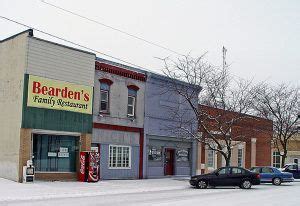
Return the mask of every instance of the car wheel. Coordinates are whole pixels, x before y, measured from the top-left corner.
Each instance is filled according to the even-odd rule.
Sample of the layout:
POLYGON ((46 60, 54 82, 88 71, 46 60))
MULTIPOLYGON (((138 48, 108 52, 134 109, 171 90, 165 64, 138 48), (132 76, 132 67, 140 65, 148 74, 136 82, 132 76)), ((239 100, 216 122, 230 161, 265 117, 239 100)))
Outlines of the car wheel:
POLYGON ((206 189, 208 185, 206 181, 202 180, 199 180, 197 183, 196 187, 199 189, 206 189))
POLYGON ((252 185, 251 181, 249 180, 243 180, 241 184, 241 188, 246 189, 250 189, 252 185))
POLYGON ((279 186, 281 183, 282 182, 280 178, 274 178, 272 181, 273 185, 279 186))

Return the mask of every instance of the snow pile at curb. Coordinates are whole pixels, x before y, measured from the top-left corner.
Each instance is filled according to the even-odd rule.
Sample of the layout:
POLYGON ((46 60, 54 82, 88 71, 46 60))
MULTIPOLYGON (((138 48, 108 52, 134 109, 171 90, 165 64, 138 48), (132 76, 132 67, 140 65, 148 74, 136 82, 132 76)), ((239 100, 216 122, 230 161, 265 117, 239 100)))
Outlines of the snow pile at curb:
POLYGON ((68 182, 39 182, 24 184, 15 182, 0 178, 0 202, 19 201, 38 200, 60 198, 83 197, 99 196, 104 195, 126 194, 139 193, 159 191, 174 190, 181 190, 185 189, 189 187, 187 181, 181 181, 169 179, 143 180, 121 180, 101 181, 97 183, 68 182))

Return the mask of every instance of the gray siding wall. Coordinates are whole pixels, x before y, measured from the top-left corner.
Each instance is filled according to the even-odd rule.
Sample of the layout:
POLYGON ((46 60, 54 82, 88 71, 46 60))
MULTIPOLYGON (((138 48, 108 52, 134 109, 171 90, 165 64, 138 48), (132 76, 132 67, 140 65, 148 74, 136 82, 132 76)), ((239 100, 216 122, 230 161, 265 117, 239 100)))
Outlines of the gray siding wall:
POLYGON ((100 143, 101 147, 100 148, 100 171, 102 179, 134 179, 138 178, 139 164, 139 134, 132 132, 126 132, 110 130, 97 129, 93 129, 92 143, 100 143), (131 146, 131 169, 109 169, 109 144, 114 145, 118 145, 131 146))
POLYGON ((99 129, 95 129, 94 127, 93 131, 92 142, 95 143, 110 143, 122 145, 133 145, 138 146, 139 144, 139 133, 129 132, 117 131, 113 130, 99 129))
POLYGON ((138 167, 139 161, 139 147, 137 146, 131 146, 131 169, 109 169, 109 159, 108 154, 109 156, 109 144, 101 144, 100 151, 101 155, 100 160, 100 178, 103 179, 138 179, 138 174, 139 165, 138 167))
MULTIPOLYGON (((192 126, 187 124, 187 128, 191 126, 191 130, 196 130, 198 124, 197 123, 195 115, 192 109, 188 103, 184 101, 183 97, 174 91, 172 91, 167 87, 170 87, 170 83, 167 82, 168 79, 152 73, 148 73, 148 79, 146 83, 145 108, 145 133, 151 135, 165 136, 169 136, 178 137, 171 130, 183 122, 174 117, 174 113, 181 114, 184 121, 185 120, 191 120, 195 123, 192 126)), ((194 104, 197 105, 197 98, 194 99, 194 104)), ((180 82, 177 83, 180 84, 180 82)))
MULTIPOLYGON (((147 139, 146 141, 147 143, 147 151, 149 147, 150 146, 154 146, 162 149, 162 154, 164 153, 164 149, 167 148, 171 148, 175 149, 175 153, 179 150, 183 149, 188 150, 191 152, 193 151, 193 143, 188 141, 182 141, 177 139, 164 137, 146 135, 147 139)), ((147 161, 147 167, 145 168, 147 171, 147 177, 151 178, 152 177, 160 177, 164 176, 164 162, 165 160, 163 154, 162 156, 162 160, 160 161, 147 161)), ((185 162, 176 161, 176 157, 175 156, 174 167, 174 174, 180 176, 184 175, 185 176, 191 175, 191 171, 193 162, 193 153, 189 153, 189 161, 185 162)))
POLYGON ((95 71, 94 101, 93 120, 95 122, 109 124, 126 126, 143 128, 144 122, 144 102, 145 82, 140 81, 112 74, 105 72, 99 71, 95 71), (110 79, 114 82, 110 87, 110 100, 109 104, 110 108, 109 110, 110 114, 108 115, 99 115, 100 105, 100 84, 99 79, 104 78, 110 79), (129 119, 127 116, 128 92, 127 86, 132 84, 138 86, 139 90, 137 91, 136 106, 136 114, 134 120, 129 119))
POLYGON ((95 54, 85 52, 74 49, 50 42, 33 37, 30 37, 28 45, 28 52, 27 67, 25 73, 31 74, 43 77, 55 79, 84 85, 93 86, 94 84, 95 57, 95 54))

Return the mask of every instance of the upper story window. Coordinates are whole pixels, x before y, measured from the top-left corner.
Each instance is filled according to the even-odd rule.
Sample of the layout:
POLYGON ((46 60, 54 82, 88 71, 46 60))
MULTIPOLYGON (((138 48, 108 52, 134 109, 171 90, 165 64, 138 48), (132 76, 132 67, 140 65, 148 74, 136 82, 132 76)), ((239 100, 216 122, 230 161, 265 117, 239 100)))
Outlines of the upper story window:
POLYGON ((128 117, 135 117, 136 108, 136 104, 137 92, 139 88, 137 86, 133 85, 129 85, 128 88, 128 98, 127 113, 128 117))
POLYGON ((109 89, 110 89, 109 85, 105 83, 101 83, 100 86, 100 112, 108 112, 109 110, 109 89))
POLYGON ((135 111, 136 97, 136 93, 138 93, 134 90, 130 89, 128 91, 128 104, 127 111, 128 109, 127 113, 129 117, 134 117, 135 115, 135 111))
POLYGON ((100 81, 100 112, 107 113, 109 112, 110 94, 110 86, 112 83, 112 81, 108 79, 102 79, 98 80, 100 81))

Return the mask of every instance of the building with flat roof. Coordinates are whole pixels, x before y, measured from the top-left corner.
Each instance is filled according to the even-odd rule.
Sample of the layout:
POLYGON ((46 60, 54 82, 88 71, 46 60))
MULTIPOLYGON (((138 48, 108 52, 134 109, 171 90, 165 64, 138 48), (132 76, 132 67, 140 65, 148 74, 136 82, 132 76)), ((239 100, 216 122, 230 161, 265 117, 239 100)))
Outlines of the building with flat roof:
POLYGON ((0 137, 1 141, 0 148, 0 177, 22 182, 22 169, 26 164, 28 160, 32 160, 36 171, 36 179, 58 180, 75 179, 79 163, 78 159, 80 151, 90 149, 92 133, 93 92, 95 65, 95 54, 55 43, 34 37, 32 29, 20 33, 0 41, 0 106, 1 110, 0 121, 0 137))

